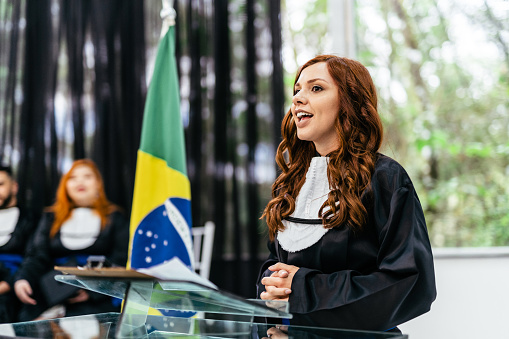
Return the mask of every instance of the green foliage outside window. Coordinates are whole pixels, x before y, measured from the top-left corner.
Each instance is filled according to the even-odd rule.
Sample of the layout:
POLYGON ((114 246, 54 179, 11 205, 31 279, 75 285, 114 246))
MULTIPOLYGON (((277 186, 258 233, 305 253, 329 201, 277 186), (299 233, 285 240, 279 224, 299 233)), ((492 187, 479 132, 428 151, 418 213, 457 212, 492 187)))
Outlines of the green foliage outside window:
MULTIPOLYGON (((368 67, 378 88, 380 100, 379 110, 384 122, 386 136, 383 152, 401 162, 412 177, 424 209, 433 246, 509 246, 509 1, 415 0, 360 0, 355 3, 357 59, 368 67)), ((330 19, 341 20, 341 16, 328 12, 327 0, 315 0, 301 4, 304 13, 302 25, 290 23, 300 13, 287 0, 284 22, 286 50, 295 50, 294 56, 286 52, 287 84, 292 83, 295 70, 292 65, 301 64, 298 55, 306 55, 305 59, 319 53, 334 53, 327 44, 327 23, 311 19, 326 16, 330 19), (313 40, 311 36, 322 37, 313 40)))

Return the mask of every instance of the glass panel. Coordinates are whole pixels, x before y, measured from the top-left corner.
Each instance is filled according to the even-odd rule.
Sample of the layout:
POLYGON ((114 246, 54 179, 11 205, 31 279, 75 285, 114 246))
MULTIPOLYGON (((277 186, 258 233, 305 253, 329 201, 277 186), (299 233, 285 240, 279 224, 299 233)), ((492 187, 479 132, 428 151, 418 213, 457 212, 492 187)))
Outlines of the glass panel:
MULTIPOLYGON (((355 331, 334 329, 293 326, 286 327, 274 324, 252 324, 248 322, 230 321, 190 318, 180 318, 148 315, 146 325, 146 334, 131 336, 137 338, 170 338, 174 337, 215 338, 242 338, 267 337, 267 331, 280 331, 290 338, 311 338, 315 339, 336 338, 361 339, 405 339, 409 336, 399 334, 378 332, 355 331)), ((116 331, 120 317, 118 313, 100 314, 10 324, 0 324, 0 331, 2 337, 35 338, 75 338, 86 339, 91 338, 101 339, 118 338, 116 331)))
POLYGON ((151 316, 148 320, 147 326, 150 330, 149 338, 167 338, 187 336, 201 338, 201 337, 214 338, 251 338, 252 323, 248 322, 218 320, 191 318, 159 317, 151 316))
POLYGON ((267 331, 271 330, 276 332, 272 332, 272 337, 277 337, 279 338, 285 335, 289 338, 301 338, 318 339, 333 338, 356 339, 384 339, 388 338, 395 339, 408 339, 407 335, 396 333, 352 330, 339 329, 335 329, 319 327, 292 326, 288 326, 276 324, 253 324, 253 332, 257 332, 260 338, 264 337, 268 337, 267 331))
POLYGON ((2 339, 11 337, 20 338, 91 338, 95 338, 99 339, 106 338, 115 338, 115 327, 119 318, 119 313, 104 313, 106 314, 89 315, 37 321, 23 322, 8 324, 0 324, 0 331, 2 339))
POLYGON ((130 287, 136 290, 136 303, 142 303, 155 309, 187 311, 239 315, 280 318, 293 318, 288 311, 288 302, 271 302, 247 300, 224 291, 217 290, 194 283, 179 281, 168 281, 160 282, 149 280, 141 280, 120 278, 102 278, 80 277, 73 275, 56 275, 56 280, 100 293, 123 299, 131 281, 134 282, 130 287), (137 281, 143 281, 143 284, 134 283, 137 281))
POLYGON ((149 280, 144 281, 140 280, 141 281, 133 281, 130 283, 130 287, 126 295, 123 313, 122 312, 120 327, 118 332, 120 337, 142 337, 147 335, 146 325, 148 310, 149 312, 149 302, 152 292, 153 282, 149 280))

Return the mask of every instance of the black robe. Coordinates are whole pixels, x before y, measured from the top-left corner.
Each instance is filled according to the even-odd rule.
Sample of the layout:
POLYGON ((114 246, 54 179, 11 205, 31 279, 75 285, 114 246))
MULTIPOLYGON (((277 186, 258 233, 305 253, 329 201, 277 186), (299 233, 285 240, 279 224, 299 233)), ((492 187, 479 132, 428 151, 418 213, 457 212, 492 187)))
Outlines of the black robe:
MULTIPOLYGON (((54 217, 53 213, 44 213, 39 223, 33 240, 28 247, 24 261, 16 274, 16 280, 25 279, 29 282, 34 292, 33 298, 37 300, 37 305, 24 304, 19 316, 20 321, 31 320, 53 305, 48 305, 43 293, 42 279, 45 274, 50 274, 54 266, 77 266, 76 258, 86 257, 92 255, 104 255, 113 264, 119 266, 125 266, 127 261, 129 236, 129 222, 122 213, 117 211, 110 214, 107 225, 98 235, 93 244, 86 248, 77 250, 69 249, 64 246, 60 238, 60 230, 53 238, 49 237, 50 229, 53 223, 54 217)), ((119 306, 113 304, 110 297, 93 292, 87 291, 90 297, 88 301, 80 303, 66 305, 66 316, 119 311, 119 306)), ((59 293, 56 289, 54 293, 59 293)))
POLYGON ((428 311, 436 296, 433 258, 422 208, 412 183, 405 170, 392 158, 379 154, 371 182, 371 194, 363 194, 362 201, 368 212, 368 221, 363 230, 355 232, 344 226, 331 229, 315 244, 303 250, 292 253, 284 251, 277 241, 269 243, 270 256, 262 266, 257 285, 258 296, 265 290, 260 281, 264 276, 270 276, 269 266, 277 262, 294 265, 300 268, 293 278, 289 297, 290 311, 293 316, 289 324, 338 328, 383 331, 391 329, 428 311))
MULTIPOLYGON (((32 220, 23 209, 20 209, 20 214, 18 220, 9 240, 4 245, 0 246, 0 255, 16 255, 23 256, 25 252, 26 248, 35 228, 34 222, 32 220)), ((14 276, 9 269, 0 263, 0 281, 6 281, 12 287, 14 282, 13 280, 14 276)))
MULTIPOLYGON (((4 245, 0 246, 0 255, 13 255, 22 258, 25 252, 26 248, 35 228, 35 224, 26 211, 18 207, 20 212, 16 226, 10 235, 10 238, 4 245)), ((18 311, 20 307, 20 302, 15 295, 13 286, 14 284, 14 277, 17 265, 12 262, 10 266, 7 262, 0 260, 0 281, 4 281, 9 284, 11 290, 8 292, 0 296, 0 323, 5 323, 14 322, 18 311)))

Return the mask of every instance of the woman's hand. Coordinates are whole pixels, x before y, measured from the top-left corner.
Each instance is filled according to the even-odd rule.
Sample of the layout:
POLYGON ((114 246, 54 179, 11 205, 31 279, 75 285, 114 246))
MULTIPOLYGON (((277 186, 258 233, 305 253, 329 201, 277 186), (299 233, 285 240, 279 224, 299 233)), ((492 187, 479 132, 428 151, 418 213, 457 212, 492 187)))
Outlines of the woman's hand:
POLYGON ((1 281, 0 284, 0 295, 2 295, 8 293, 11 289, 10 285, 5 281, 1 281))
POLYGON ((260 281, 265 287, 266 291, 265 291, 260 294, 260 298, 264 300, 288 300, 288 295, 292 293, 291 288, 293 278, 295 274, 300 268, 295 266, 281 263, 277 263, 267 268, 273 272, 270 277, 265 277, 260 281))
POLYGON ((287 332, 288 334, 288 327, 283 325, 277 325, 276 327, 272 327, 268 329, 267 333, 267 337, 262 338, 264 339, 266 338, 279 339, 287 339, 288 337, 287 332))
POLYGON ((71 304, 84 302, 88 300, 89 300, 89 295, 85 290, 81 289, 80 289, 75 296, 68 299, 67 300, 68 303, 71 304))
POLYGON ((31 296, 33 292, 30 284, 27 280, 23 279, 16 281, 14 285, 14 289, 17 296, 20 301, 26 304, 36 305, 37 304, 36 300, 30 297, 31 296))

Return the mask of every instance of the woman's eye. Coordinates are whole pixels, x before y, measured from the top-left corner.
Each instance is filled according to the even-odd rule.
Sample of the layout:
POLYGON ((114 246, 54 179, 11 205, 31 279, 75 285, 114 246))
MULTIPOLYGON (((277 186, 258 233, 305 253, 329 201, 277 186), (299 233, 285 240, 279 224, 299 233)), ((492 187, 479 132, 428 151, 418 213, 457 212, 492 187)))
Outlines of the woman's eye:
POLYGON ((315 85, 312 87, 312 91, 315 92, 317 92, 322 90, 322 87, 317 85, 315 85))
POLYGON ((300 90, 301 89, 294 89, 294 95, 296 95, 300 90))

